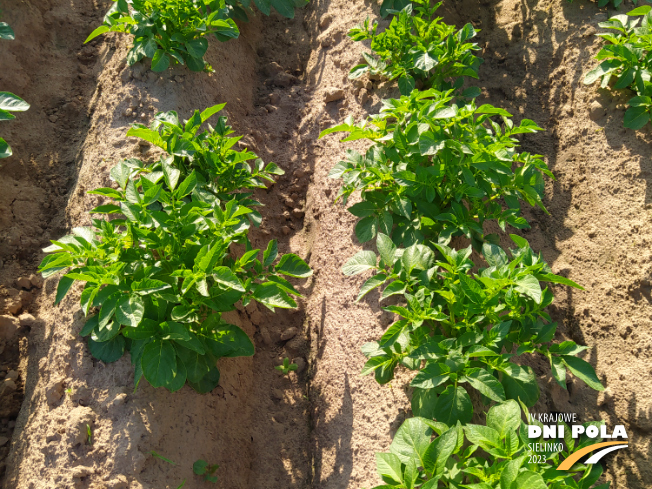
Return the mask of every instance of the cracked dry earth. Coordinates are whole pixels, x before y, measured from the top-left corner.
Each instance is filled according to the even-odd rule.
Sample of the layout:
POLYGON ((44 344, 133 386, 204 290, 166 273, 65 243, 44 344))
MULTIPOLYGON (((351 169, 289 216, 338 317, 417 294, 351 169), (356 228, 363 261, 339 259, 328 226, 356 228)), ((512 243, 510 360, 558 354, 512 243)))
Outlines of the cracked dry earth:
MULTIPOLYGON (((339 143, 335 134, 318 140, 319 132, 350 115, 360 119, 379 110, 381 98, 396 95, 392 85, 365 79, 353 84, 346 75, 366 47, 347 38, 346 32, 367 17, 378 18, 378 5, 372 1, 314 0, 292 20, 259 16, 241 27, 241 38, 223 44, 211 43, 207 59, 217 70, 213 75, 192 73, 179 67, 157 75, 141 64, 129 68, 123 62, 130 40, 114 33, 84 46, 84 38, 98 25, 110 2, 5 0, 2 20, 13 26, 17 37, 0 50, 0 85, 30 101, 32 108, 1 128, 15 155, 0 166, 0 271, 1 331, 0 454, 4 488, 144 488, 211 487, 191 472, 198 457, 218 465, 219 488, 356 488, 377 486, 374 452, 388 449, 392 435, 409 412, 408 376, 403 372, 387 387, 359 374, 365 360, 359 347, 381 335, 393 318, 379 308, 377 294, 353 304, 362 277, 344 278, 340 266, 360 248, 353 233, 354 217, 333 201, 339 185, 326 176, 346 148, 363 148, 362 143, 339 143), (315 276, 297 284, 304 297, 298 310, 270 314, 254 306, 229 313, 229 320, 241 326, 255 340, 255 357, 220 360, 221 386, 203 397, 186 387, 174 394, 142 385, 133 393, 133 373, 127 357, 107 366, 93 359, 78 334, 82 324, 77 288, 60 306, 52 307, 56 280, 41 281, 34 275, 43 246, 76 225, 89 224, 86 212, 98 202, 85 192, 108 183, 108 169, 123 157, 153 158, 154 150, 124 135, 134 121, 147 123, 158 110, 176 110, 182 115, 221 102, 243 144, 282 167, 287 173, 257 197, 265 204, 263 225, 251 235, 257 248, 278 236, 280 252, 294 251, 309 260, 315 276), (272 368, 287 356, 300 368, 285 379, 272 368), (93 428, 94 445, 79 443, 87 424, 93 428), (152 455, 152 451, 175 462, 174 466, 152 455)), ((631 447, 607 460, 607 478, 615 489, 649 488, 652 420, 651 376, 652 254, 650 133, 622 129, 623 98, 580 83, 600 45, 594 34, 609 14, 587 1, 463 0, 443 3, 442 14, 448 23, 474 23, 485 61, 480 70, 481 100, 537 122, 546 132, 522 137, 524 150, 544 155, 557 179, 548 183, 546 204, 551 215, 528 210, 533 228, 523 234, 558 272, 585 286, 584 292, 555 287, 556 301, 550 312, 560 324, 558 339, 568 338, 593 347, 587 355, 608 389, 599 395, 574 380, 564 392, 549 377, 549 367, 534 358, 528 360, 539 376, 542 398, 534 410, 576 412, 582 418, 624 423, 631 437, 631 447)))

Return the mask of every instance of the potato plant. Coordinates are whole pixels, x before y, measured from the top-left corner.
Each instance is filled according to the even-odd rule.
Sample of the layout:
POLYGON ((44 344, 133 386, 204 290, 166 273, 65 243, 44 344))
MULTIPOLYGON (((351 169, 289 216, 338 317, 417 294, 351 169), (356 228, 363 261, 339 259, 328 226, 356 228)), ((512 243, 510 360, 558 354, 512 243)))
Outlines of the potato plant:
MULTIPOLYGON (((599 0, 597 1, 598 7, 604 7, 610 4, 611 3, 614 7, 618 9, 623 2, 623 0, 599 0)), ((638 4, 638 0, 632 0, 632 4, 633 2, 635 6, 638 4)), ((571 3, 572 3, 573 0, 567 0, 571 3)), ((644 0, 647 1, 649 0, 644 0)))
POLYGON ((254 6, 262 13, 267 16, 271 15, 272 8, 277 11, 280 15, 290 19, 294 18, 296 8, 301 8, 308 4, 309 0, 226 0, 227 7, 232 18, 241 20, 248 21, 248 12, 250 16, 254 6))
POLYGON ((630 98, 624 118, 624 126, 631 129, 641 129, 650 121, 652 106, 652 84, 650 80, 652 64, 652 15, 652 6, 641 6, 629 12, 625 15, 618 15, 611 17, 608 21, 599 23, 600 27, 609 29, 609 32, 597 34, 608 42, 598 53, 595 58, 602 62, 586 74, 583 82, 588 85, 592 84, 599 80, 601 88, 611 88, 617 90, 630 90, 636 92, 636 96, 630 98))
MULTIPOLYGON (((415 417, 407 419, 396 432, 388 453, 377 453, 377 470, 384 483, 374 489, 414 489, 456 488, 493 489, 590 489, 603 473, 602 465, 576 465, 569 471, 558 471, 554 468, 575 449, 579 449, 599 441, 584 435, 576 441, 567 435, 565 451, 557 452, 549 451, 545 453, 547 463, 531 463, 527 444, 540 441, 528 438, 526 425, 521 418, 521 409, 516 401, 511 400, 491 407, 487 412, 486 425, 471 424, 450 426, 424 417, 415 417)), ((609 483, 594 487, 596 489, 608 489, 609 483)))
POLYGON ((368 18, 363 25, 349 31, 348 36, 356 41, 371 40, 371 48, 374 56, 364 53, 365 62, 357 65, 351 69, 349 77, 354 79, 366 74, 383 76, 391 80, 398 79, 398 84, 402 95, 409 95, 418 81, 423 88, 438 87, 442 90, 450 88, 459 89, 462 85, 465 77, 478 78, 477 71, 482 60, 472 53, 480 48, 475 43, 469 42, 478 33, 471 24, 467 24, 460 30, 456 32, 454 27, 441 22, 441 18, 434 16, 440 2, 431 7, 429 0, 417 0, 412 3, 408 2, 393 18, 389 27, 381 33, 377 33, 378 23, 370 24, 368 18), (412 15, 414 9, 416 15, 412 15))
MULTIPOLYGON (((12 112, 22 112, 28 110, 30 105, 21 98, 11 92, 1 91, 0 94, 0 121, 16 119, 12 112)), ((6 23, 0 21, 0 40, 15 40, 15 35, 13 29, 6 23)), ((12 155, 12 151, 5 139, 0 137, 0 159, 8 157, 12 155)))
POLYGON ((260 223, 251 207, 260 205, 244 190, 264 186, 259 179, 284 173, 275 165, 256 160, 253 167, 246 162, 256 157, 251 152, 231 149, 239 138, 232 138, 224 117, 220 117, 217 129, 211 127, 200 133, 199 127, 224 105, 220 105, 195 114, 182 125, 174 112, 158 113, 153 124, 161 132, 136 126, 128 134, 152 139, 153 133, 159 137, 157 143, 167 151, 158 161, 147 163, 134 159, 122 161, 109 173, 116 185, 88 192, 111 200, 89 211, 94 215, 106 215, 107 219, 92 218, 92 227, 73 228, 73 234, 54 241, 39 268, 44 277, 63 272, 57 288, 56 303, 60 302, 76 281, 86 282, 79 301, 87 320, 80 334, 87 337, 91 355, 105 362, 114 362, 129 350, 135 369, 135 386, 143 375, 151 385, 175 391, 187 383, 199 392, 208 392, 218 385, 219 377, 216 361, 221 357, 253 356, 254 346, 243 330, 222 320, 222 313, 254 300, 270 308, 296 308, 294 297, 300 294, 285 277, 307 278, 313 272, 298 255, 286 254, 279 258, 276 240, 270 241, 265 250, 253 249, 247 235, 251 223, 260 223), (232 174, 237 184, 226 182, 232 174))
POLYGON ((208 46, 208 37, 212 35, 220 41, 226 41, 239 37, 239 30, 233 19, 248 20, 247 12, 254 3, 262 13, 269 16, 272 6, 283 16, 293 18, 295 7, 305 5, 306 0, 233 0, 114 0, 114 3, 105 16, 103 24, 92 32, 85 43, 107 32, 122 32, 134 35, 133 45, 127 56, 127 61, 130 66, 145 58, 150 58, 152 72, 163 72, 173 63, 186 64, 191 71, 215 71, 204 59, 208 46))
POLYGON ((359 124, 351 120, 322 132, 322 136, 341 131, 350 133, 343 141, 365 139, 374 143, 364 156, 350 150, 346 159, 335 166, 330 173, 331 178, 343 178, 343 184, 338 195, 345 203, 352 192, 361 191, 362 201, 347 209, 360 219, 356 225, 356 235, 361 242, 370 241, 380 231, 406 246, 433 239, 446 245, 453 236, 466 235, 479 249, 485 239, 496 241, 497 236, 484 236, 483 225, 486 220, 496 220, 503 230, 508 224, 519 229, 530 227, 520 214, 522 201, 544 208, 542 201, 544 187, 543 176, 553 176, 540 156, 517 152, 518 142, 515 135, 542 130, 533 121, 525 119, 515 126, 508 111, 486 104, 476 108, 474 101, 460 102, 450 93, 431 89, 424 91, 415 90, 408 96, 384 101, 380 113, 359 124))
POLYGON ((85 42, 89 41, 106 32, 124 32, 134 35, 133 45, 127 56, 127 61, 130 66, 146 57, 151 59, 151 71, 160 72, 166 70, 172 61, 185 65, 193 71, 212 71, 212 67, 203 60, 208 47, 207 36, 214 35, 220 42, 239 37, 239 31, 235 23, 228 15, 225 0, 216 0, 210 3, 203 0, 135 0, 116 0, 105 16, 103 24, 92 32, 85 42))
POLYGON ((511 235, 518 248, 511 251, 511 257, 497 245, 484 243, 483 255, 489 266, 472 274, 471 247, 455 250, 443 245, 435 245, 433 249, 418 243, 404 249, 396 247, 389 237, 381 233, 377 240, 378 258, 373 251, 361 251, 342 267, 345 275, 353 275, 370 269, 377 272, 363 284, 357 300, 377 287, 382 287, 381 299, 400 294, 406 305, 389 305, 383 310, 397 314, 400 319, 392 324, 378 341, 366 344, 362 350, 368 359, 362 374, 374 372, 377 381, 383 385, 393 379, 395 367, 401 365, 417 372, 410 385, 415 389, 412 406, 414 414, 432 417, 450 426, 459 421, 464 424, 470 422, 473 412, 471 397, 462 384, 482 395, 486 402, 519 399, 531 408, 539 398, 539 389, 531 368, 519 365, 521 354, 539 353, 548 359, 555 379, 565 388, 566 368, 597 390, 603 389, 591 365, 574 355, 586 349, 570 341, 559 344, 551 343, 557 326, 544 310, 553 300, 552 291, 541 286, 541 282, 557 283, 582 288, 570 280, 553 274, 540 255, 535 254, 523 238, 511 235))

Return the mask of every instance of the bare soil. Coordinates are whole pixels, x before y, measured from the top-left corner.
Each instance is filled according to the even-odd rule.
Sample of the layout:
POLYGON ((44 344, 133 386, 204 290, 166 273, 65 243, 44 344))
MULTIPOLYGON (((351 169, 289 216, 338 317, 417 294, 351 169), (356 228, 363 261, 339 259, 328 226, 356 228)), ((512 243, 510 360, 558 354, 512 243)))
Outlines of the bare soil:
MULTIPOLYGON (((130 41, 124 36, 111 34, 84 47, 83 40, 100 21, 110 2, 5 1, 2 19, 14 27, 18 39, 0 46, 0 87, 23 96, 33 107, 1 128, 15 153, 0 166, 0 290, 3 314, 32 313, 36 321, 23 316, 22 327, 3 347, 0 372, 18 371, 17 389, 0 394, 0 436, 12 439, 0 448, 5 488, 142 488, 211 487, 192 473, 192 463, 199 458, 218 464, 219 488, 318 488, 371 487, 379 483, 373 453, 386 450, 396 429, 409 413, 408 375, 402 372, 389 386, 359 375, 365 360, 359 347, 380 336, 393 319, 379 307, 377 294, 358 304, 353 303, 363 277, 346 278, 339 269, 360 247, 353 233, 354 218, 333 200, 339 184, 326 175, 350 144, 339 143, 336 135, 318 140, 319 131, 352 114, 357 120, 378 110, 382 98, 396 94, 391 84, 366 81, 358 87, 346 78, 365 46, 347 39, 345 32, 368 16, 378 18, 378 5, 371 1, 315 0, 293 20, 258 17, 241 26, 241 38, 224 44, 212 42, 207 59, 217 71, 212 75, 192 73, 181 67, 156 75, 141 64, 128 68, 123 61, 130 41), (21 291, 15 280, 32 274, 41 257, 39 248, 76 225, 88 224, 87 212, 97 201, 85 192, 108 183, 108 169, 123 157, 152 158, 153 150, 124 135, 134 121, 147 123, 158 110, 176 110, 182 115, 225 101, 227 114, 243 143, 287 171, 278 183, 257 195, 265 204, 263 226, 251 235, 257 248, 278 237, 281 252, 293 251, 309 259, 315 277, 298 284, 305 297, 299 310, 271 314, 252 305, 229 316, 255 339, 256 356, 220 361, 221 386, 203 397, 186 387, 174 394, 142 384, 135 393, 128 357, 108 366, 92 359, 78 333, 82 324, 77 288, 60 306, 52 307, 56 279, 21 291), (286 357, 297 360, 301 371, 286 378, 272 368, 286 357), (93 429, 93 445, 84 442, 87 423, 93 429), (291 327, 298 333, 286 342, 279 337, 291 327), (342 99, 325 102, 338 88, 344 91, 342 99), (154 456, 152 451, 172 461, 174 466, 154 456)), ((550 380, 549 367, 538 358, 526 359, 538 372, 543 396, 534 410, 576 412, 582 420, 605 419, 610 424, 626 424, 631 446, 607 461, 607 478, 615 489, 647 488, 650 484, 652 280, 652 198, 647 194, 652 165, 649 155, 651 132, 622 129, 623 103, 627 98, 581 84, 601 43, 593 36, 608 14, 587 0, 463 0, 444 4, 442 14, 450 24, 474 23, 485 62, 480 71, 481 100, 537 122, 546 132, 523 137, 524 150, 544 155, 557 179, 546 186, 549 214, 528 210, 533 227, 523 234, 556 271, 586 286, 585 292, 558 287, 551 313, 560 324, 558 336, 593 346, 586 357, 608 389, 599 395, 574 379, 566 392, 550 380)))

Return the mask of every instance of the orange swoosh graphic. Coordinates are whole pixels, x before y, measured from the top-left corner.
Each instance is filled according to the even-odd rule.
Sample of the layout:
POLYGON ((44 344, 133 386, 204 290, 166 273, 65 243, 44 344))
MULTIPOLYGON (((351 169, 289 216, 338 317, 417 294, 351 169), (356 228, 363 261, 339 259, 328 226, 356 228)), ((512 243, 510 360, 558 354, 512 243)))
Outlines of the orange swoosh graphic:
POLYGON ((568 470, 581 458, 585 455, 598 449, 601 448, 614 445, 623 445, 628 443, 625 441, 614 441, 612 442, 606 442, 594 444, 584 448, 572 454, 567 458, 558 466, 556 470, 568 470))

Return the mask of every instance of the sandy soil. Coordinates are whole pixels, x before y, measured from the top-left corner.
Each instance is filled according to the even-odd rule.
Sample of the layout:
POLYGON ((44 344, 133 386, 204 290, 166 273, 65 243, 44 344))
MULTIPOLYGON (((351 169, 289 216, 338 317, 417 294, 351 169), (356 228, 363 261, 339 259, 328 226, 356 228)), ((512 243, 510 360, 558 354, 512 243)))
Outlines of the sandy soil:
MULTIPOLYGON (((190 73, 181 67, 157 76, 142 66, 124 66, 128 40, 113 34, 84 48, 81 44, 107 7, 77 0, 70 4, 5 2, 3 19, 15 27, 17 38, 0 51, 0 66, 16 66, 13 71, 0 70, 0 86, 26 97, 33 109, 1 127, 16 155, 0 167, 0 281, 5 313, 19 305, 37 318, 26 322, 5 348, 0 367, 19 371, 16 393, 0 396, 0 406, 13 406, 1 420, 0 436, 15 435, 0 451, 1 461, 10 449, 3 488, 175 488, 185 479, 187 488, 211 487, 192 474, 192 463, 200 457, 219 465, 220 488, 354 488, 377 485, 374 452, 385 450, 410 407, 405 373, 383 388, 359 373, 365 361, 359 346, 381 335, 392 318, 381 311, 375 294, 359 305, 353 302, 362 278, 343 278, 339 267, 360 248, 353 233, 353 216, 332 202, 339 184, 326 176, 346 148, 333 135, 318 141, 319 131, 352 114, 358 119, 378 109, 381 98, 394 94, 391 88, 379 83, 356 86, 345 77, 365 47, 348 39, 345 32, 367 16, 378 17, 378 5, 370 1, 315 0, 293 20, 258 18, 243 27, 240 40, 211 44, 208 59, 218 72, 212 75, 190 73), (147 157, 151 150, 124 136, 132 121, 148 121, 156 110, 177 110, 183 115, 225 100, 231 124, 266 161, 275 161, 288 173, 259 197, 265 202, 263 227, 252 235, 258 247, 278 236, 282 253, 291 250, 309 259, 316 275, 300 286, 305 298, 298 311, 272 315, 251 306, 230 316, 255 339, 257 354, 252 358, 221 361, 221 387, 202 397, 186 387, 174 395, 143 385, 133 394, 132 370, 126 358, 108 366, 93 360, 77 334, 81 326, 77 290, 58 307, 52 307, 55 280, 19 293, 16 278, 33 274, 41 244, 88 220, 86 212, 96 201, 84 192, 108 182, 108 170, 120 157, 147 157), (282 379, 273 368, 286 356, 308 364, 299 374, 282 379), (87 423, 93 428, 93 446, 77 442, 87 423), (288 341, 280 341, 280 334, 293 326, 299 333, 288 341), (325 102, 338 88, 344 91, 342 99, 325 102), (173 466, 151 455, 153 451, 175 462, 173 466), (23 409, 16 413, 24 389, 23 409)), ((531 211, 532 229, 524 234, 556 271, 584 285, 587 291, 571 293, 560 286, 551 313, 562 325, 559 335, 594 347, 587 356, 608 388, 600 396, 579 382, 571 382, 568 393, 556 387, 544 362, 530 358, 541 379, 540 411, 575 411, 585 420, 604 418, 611 424, 625 423, 632 439, 631 447, 608 461, 608 478, 616 489, 649 487, 652 416, 650 384, 652 273, 649 180, 652 168, 649 156, 650 132, 622 129, 623 98, 580 83, 600 44, 593 34, 607 14, 588 1, 464 0, 445 4, 443 14, 449 23, 474 22, 485 61, 479 73, 483 100, 535 121, 547 132, 523 137, 524 150, 543 154, 558 179, 547 186, 549 215, 531 211)))

